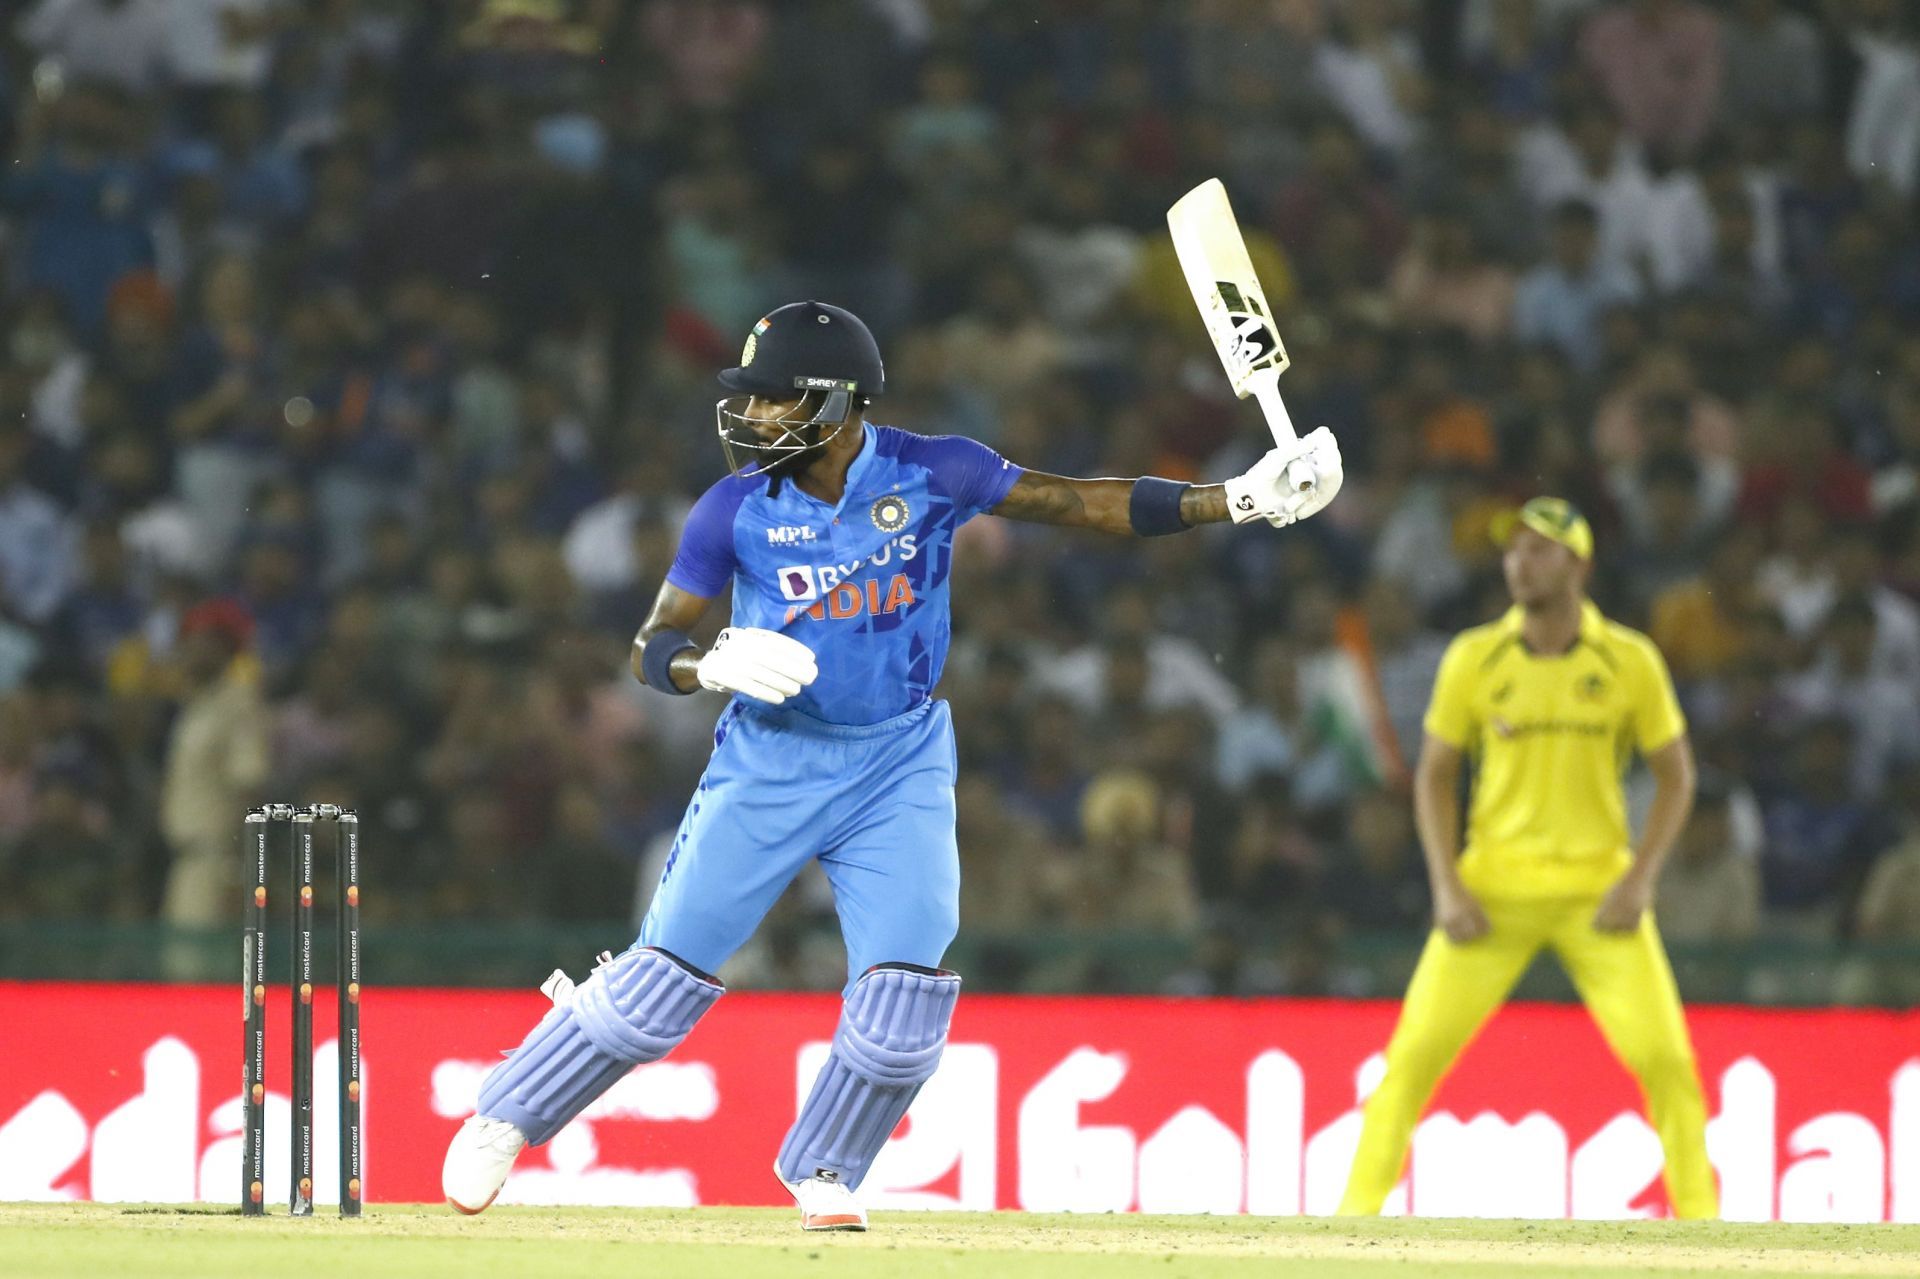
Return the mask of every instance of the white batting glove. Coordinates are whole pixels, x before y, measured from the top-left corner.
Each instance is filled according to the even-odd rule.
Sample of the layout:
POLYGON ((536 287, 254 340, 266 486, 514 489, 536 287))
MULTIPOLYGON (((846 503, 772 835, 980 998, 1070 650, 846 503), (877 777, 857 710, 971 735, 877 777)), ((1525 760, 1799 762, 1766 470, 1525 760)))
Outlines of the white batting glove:
POLYGON ((1337 495, 1345 477, 1337 440, 1326 427, 1320 427, 1298 440, 1292 447, 1271 449, 1245 473, 1224 482, 1230 517, 1236 525, 1263 519, 1277 529, 1315 515, 1337 495), (1302 462, 1312 473, 1312 481, 1301 489, 1294 484, 1301 468, 1293 464, 1302 462))
POLYGON ((709 690, 737 693, 771 705, 779 705, 816 679, 818 672, 814 652, 798 641, 776 631, 747 627, 728 627, 720 632, 711 648, 701 658, 696 669, 700 684, 709 690))

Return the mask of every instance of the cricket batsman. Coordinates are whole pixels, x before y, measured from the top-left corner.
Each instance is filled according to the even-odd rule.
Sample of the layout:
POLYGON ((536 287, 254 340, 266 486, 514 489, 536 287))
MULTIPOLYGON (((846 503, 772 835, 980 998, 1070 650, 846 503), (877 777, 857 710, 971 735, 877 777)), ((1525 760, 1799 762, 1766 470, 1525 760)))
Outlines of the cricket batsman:
POLYGON ((947 704, 932 698, 950 641, 948 590, 955 530, 982 511, 1025 521, 1152 537, 1228 520, 1285 526, 1320 511, 1342 486, 1341 454, 1329 431, 1317 430, 1221 485, 1194 486, 1165 479, 1074 479, 1024 470, 971 439, 921 436, 865 420, 885 385, 880 350, 863 322, 840 307, 809 300, 780 307, 753 327, 737 367, 722 371, 716 427, 731 470, 690 511, 676 556, 631 653, 635 676, 665 696, 710 689, 733 695, 716 724, 714 752, 686 812, 637 942, 564 995, 484 1083, 476 1112, 456 1133, 443 1164, 443 1189, 453 1208, 477 1213, 493 1200, 523 1146, 544 1143, 634 1066, 666 1057, 724 992, 716 974, 807 862, 820 861, 831 883, 848 956, 849 979, 829 1057, 778 1152, 774 1172, 797 1200, 805 1230, 865 1230, 868 1218, 853 1192, 941 1058, 961 979, 939 965, 958 927, 959 861, 955 835, 955 743, 947 704), (704 652, 688 635, 731 584, 731 623, 704 652))
POLYGON ((1696 769, 1665 661, 1646 636, 1607 620, 1584 595, 1594 553, 1590 525, 1568 502, 1541 496, 1494 521, 1513 607, 1498 621, 1465 631, 1451 643, 1437 674, 1415 779, 1415 809, 1437 920, 1412 978, 1398 1025, 1386 1050, 1386 1074, 1364 1108, 1364 1126, 1339 1212, 1346 1215, 1376 1214, 1401 1174, 1416 1124, 1441 1078, 1544 946, 1557 954, 1610 1046, 1637 1079, 1665 1153, 1665 1182, 1675 1216, 1703 1219, 1717 1214, 1717 1188, 1706 1150, 1704 1099, 1676 985, 1651 913, 1655 884, 1692 805, 1696 769), (1647 761, 1657 789, 1638 845, 1630 842, 1621 772, 1634 750, 1647 761), (1460 848, 1459 782, 1466 758, 1475 763, 1464 851, 1460 848))

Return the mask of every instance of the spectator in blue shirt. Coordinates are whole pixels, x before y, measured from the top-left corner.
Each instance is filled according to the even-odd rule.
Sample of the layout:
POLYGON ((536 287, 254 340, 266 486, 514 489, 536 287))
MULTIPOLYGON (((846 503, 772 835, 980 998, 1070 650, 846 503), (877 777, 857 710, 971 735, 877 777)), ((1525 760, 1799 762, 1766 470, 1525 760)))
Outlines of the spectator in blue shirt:
POLYGON ((62 300, 78 331, 96 335, 103 324, 107 294, 120 275, 151 263, 154 254, 147 227, 153 196, 142 165, 131 145, 135 127, 128 102, 116 91, 96 86, 72 90, 25 132, 15 159, 0 180, 0 211, 19 213, 24 285, 48 289, 62 300))
POLYGON ((1559 349, 1581 373, 1593 373, 1604 355, 1599 322, 1608 308, 1637 299, 1638 285, 1627 271, 1604 263, 1598 255, 1598 216, 1593 206, 1581 201, 1567 201, 1553 211, 1549 259, 1522 276, 1515 293, 1512 332, 1521 343, 1546 344, 1559 349))
POLYGON ((1879 804, 1855 798, 1850 786, 1851 732, 1846 720, 1835 717, 1810 722, 1797 745, 1791 778, 1764 806, 1766 842, 1762 865, 1766 906, 1818 925, 1842 918, 1875 856, 1893 840, 1887 816, 1879 804))
POLYGON ((66 514, 54 499, 28 482, 23 471, 33 440, 25 423, 11 417, 0 421, 0 608, 15 617, 40 626, 50 621, 71 588, 74 574, 75 536, 66 514))

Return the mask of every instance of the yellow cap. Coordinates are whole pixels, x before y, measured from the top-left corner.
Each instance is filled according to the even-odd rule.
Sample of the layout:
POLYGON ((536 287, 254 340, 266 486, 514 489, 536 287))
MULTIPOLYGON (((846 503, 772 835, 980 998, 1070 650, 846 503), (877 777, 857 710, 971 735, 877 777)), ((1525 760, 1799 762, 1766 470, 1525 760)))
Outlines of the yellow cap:
POLYGON ((1567 548, 1582 560, 1591 560, 1593 552, 1593 536, 1589 523, 1574 505, 1564 499, 1544 496, 1531 499, 1518 509, 1501 512, 1491 522, 1492 537, 1497 544, 1505 545, 1516 526, 1522 525, 1567 548))

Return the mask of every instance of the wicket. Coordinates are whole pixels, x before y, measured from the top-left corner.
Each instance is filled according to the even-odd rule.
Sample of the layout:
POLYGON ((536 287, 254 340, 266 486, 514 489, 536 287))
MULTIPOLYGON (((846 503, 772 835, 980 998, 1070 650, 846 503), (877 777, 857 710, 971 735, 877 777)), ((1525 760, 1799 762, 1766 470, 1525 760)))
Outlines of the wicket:
POLYGON ((244 1115, 242 1211, 246 1215, 264 1214, 266 1114, 266 956, 270 829, 279 822, 287 833, 294 880, 290 972, 292 1117, 289 1205, 291 1216, 313 1215, 313 1062, 315 825, 321 821, 331 821, 338 890, 338 951, 336 981, 338 1009, 339 1214, 360 1216, 362 1196, 361 1050, 359 1016, 361 980, 359 862, 359 822, 356 813, 330 805, 270 804, 250 810, 245 817, 245 846, 252 871, 243 924, 243 966, 245 1006, 243 1111, 244 1115))

